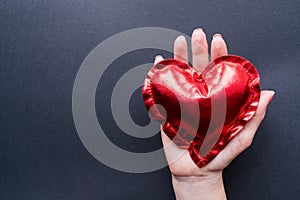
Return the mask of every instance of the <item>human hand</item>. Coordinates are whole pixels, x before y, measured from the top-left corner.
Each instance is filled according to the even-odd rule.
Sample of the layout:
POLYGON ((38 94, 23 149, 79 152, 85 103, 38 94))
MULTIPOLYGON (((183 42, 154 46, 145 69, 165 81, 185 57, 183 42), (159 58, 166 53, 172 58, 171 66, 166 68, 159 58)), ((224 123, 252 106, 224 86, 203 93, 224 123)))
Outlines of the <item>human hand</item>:
MULTIPOLYGON (((172 176, 175 193, 178 199, 226 199, 222 178, 222 172, 225 167, 229 165, 232 160, 251 145, 255 134, 265 115, 267 107, 275 93, 271 91, 266 90, 261 92, 260 101, 256 112, 252 119, 247 123, 242 131, 234 138, 227 145, 209 164, 202 168, 197 167, 190 157, 188 151, 180 148, 170 140, 170 138, 161 130, 161 135, 166 156, 172 176)), ((192 63, 195 70, 201 72, 209 62, 208 47, 206 36, 202 29, 198 28, 193 31, 191 43, 192 53, 192 63)), ((221 56, 227 55, 227 47, 224 40, 220 34, 215 34, 211 43, 211 60, 221 56)), ((178 36, 174 43, 174 58, 188 63, 188 56, 187 43, 184 36, 178 36)), ((157 63, 164 59, 161 55, 156 56, 154 63, 157 63)))

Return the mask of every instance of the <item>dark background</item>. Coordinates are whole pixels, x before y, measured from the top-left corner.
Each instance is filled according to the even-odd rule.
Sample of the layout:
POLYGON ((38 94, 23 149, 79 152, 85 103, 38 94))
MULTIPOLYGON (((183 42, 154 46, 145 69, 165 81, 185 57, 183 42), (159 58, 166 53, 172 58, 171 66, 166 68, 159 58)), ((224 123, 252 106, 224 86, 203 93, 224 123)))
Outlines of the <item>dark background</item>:
MULTIPOLYGON (((299 156, 300 128, 299 113, 300 109, 299 30, 299 1, 244 1, 203 1, 196 0, 184 1, 156 0, 148 1, 100 0, 63 0, 23 0, 1 0, 0 5, 0 66, 0 98, 0 199, 170 199, 174 199, 169 170, 165 168, 158 171, 142 174, 131 174, 117 171, 103 165, 91 156, 80 141, 75 128, 72 115, 72 89, 76 74, 82 62, 89 52, 102 41, 115 34, 132 28, 155 26, 173 29, 189 35, 195 27, 202 27, 206 32, 210 41, 215 32, 222 33, 228 44, 230 53, 246 57, 256 65, 261 75, 262 89, 274 89, 277 93, 268 110, 267 115, 256 136, 252 146, 232 162, 224 173, 225 185, 229 199, 300 199, 299 180, 300 167, 299 156)), ((158 135, 148 139, 137 139, 122 133, 114 123, 110 109, 110 95, 114 84, 122 74, 137 64, 152 62, 153 58, 159 51, 151 49, 132 52, 121 57, 112 64, 101 80, 103 87, 98 88, 96 100, 97 113, 106 112, 107 116, 102 123, 105 129, 110 130, 109 138, 122 148, 137 152, 146 152, 162 147, 158 135)), ((139 124, 147 124, 148 119, 141 100, 139 90, 133 96, 130 106, 132 117, 139 124)), ((168 58, 169 53, 161 52, 168 58)))

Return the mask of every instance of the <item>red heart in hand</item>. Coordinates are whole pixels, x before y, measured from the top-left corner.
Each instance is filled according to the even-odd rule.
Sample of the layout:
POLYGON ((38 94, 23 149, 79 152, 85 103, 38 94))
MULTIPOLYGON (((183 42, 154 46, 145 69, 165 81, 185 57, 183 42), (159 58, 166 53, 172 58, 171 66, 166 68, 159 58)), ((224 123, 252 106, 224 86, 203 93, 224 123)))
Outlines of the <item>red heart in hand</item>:
POLYGON ((220 57, 209 63, 201 74, 198 73, 186 63, 173 59, 166 59, 153 66, 148 73, 144 82, 142 92, 146 107, 152 118, 163 124, 163 130, 170 139, 181 148, 187 148, 192 159, 198 167, 203 167, 213 159, 237 134, 254 115, 258 105, 260 96, 259 74, 253 65, 245 59, 234 55, 229 55, 220 57))

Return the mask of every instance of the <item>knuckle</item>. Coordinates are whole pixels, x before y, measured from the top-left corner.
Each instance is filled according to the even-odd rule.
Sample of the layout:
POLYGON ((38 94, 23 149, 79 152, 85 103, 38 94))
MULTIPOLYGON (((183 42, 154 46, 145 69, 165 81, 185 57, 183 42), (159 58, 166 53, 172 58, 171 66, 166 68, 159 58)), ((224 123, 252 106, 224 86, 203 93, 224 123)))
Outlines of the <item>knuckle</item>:
POLYGON ((251 146, 252 142, 252 138, 248 136, 243 136, 245 137, 238 137, 238 140, 241 148, 244 149, 245 149, 251 146))

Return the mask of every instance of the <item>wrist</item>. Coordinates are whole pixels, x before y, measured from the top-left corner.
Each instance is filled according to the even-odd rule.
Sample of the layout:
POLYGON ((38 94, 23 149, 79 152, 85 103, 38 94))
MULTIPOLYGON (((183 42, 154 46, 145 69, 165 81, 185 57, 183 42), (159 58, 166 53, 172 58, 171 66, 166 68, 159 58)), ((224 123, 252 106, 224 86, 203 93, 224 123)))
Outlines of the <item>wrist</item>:
POLYGON ((204 200, 209 199, 209 200, 213 199, 218 200, 225 200, 226 196, 223 183, 222 175, 222 171, 218 172, 215 172, 211 174, 207 175, 199 176, 180 176, 172 175, 172 179, 174 190, 176 197, 176 199, 181 200, 189 199, 190 200, 199 199, 204 200))

